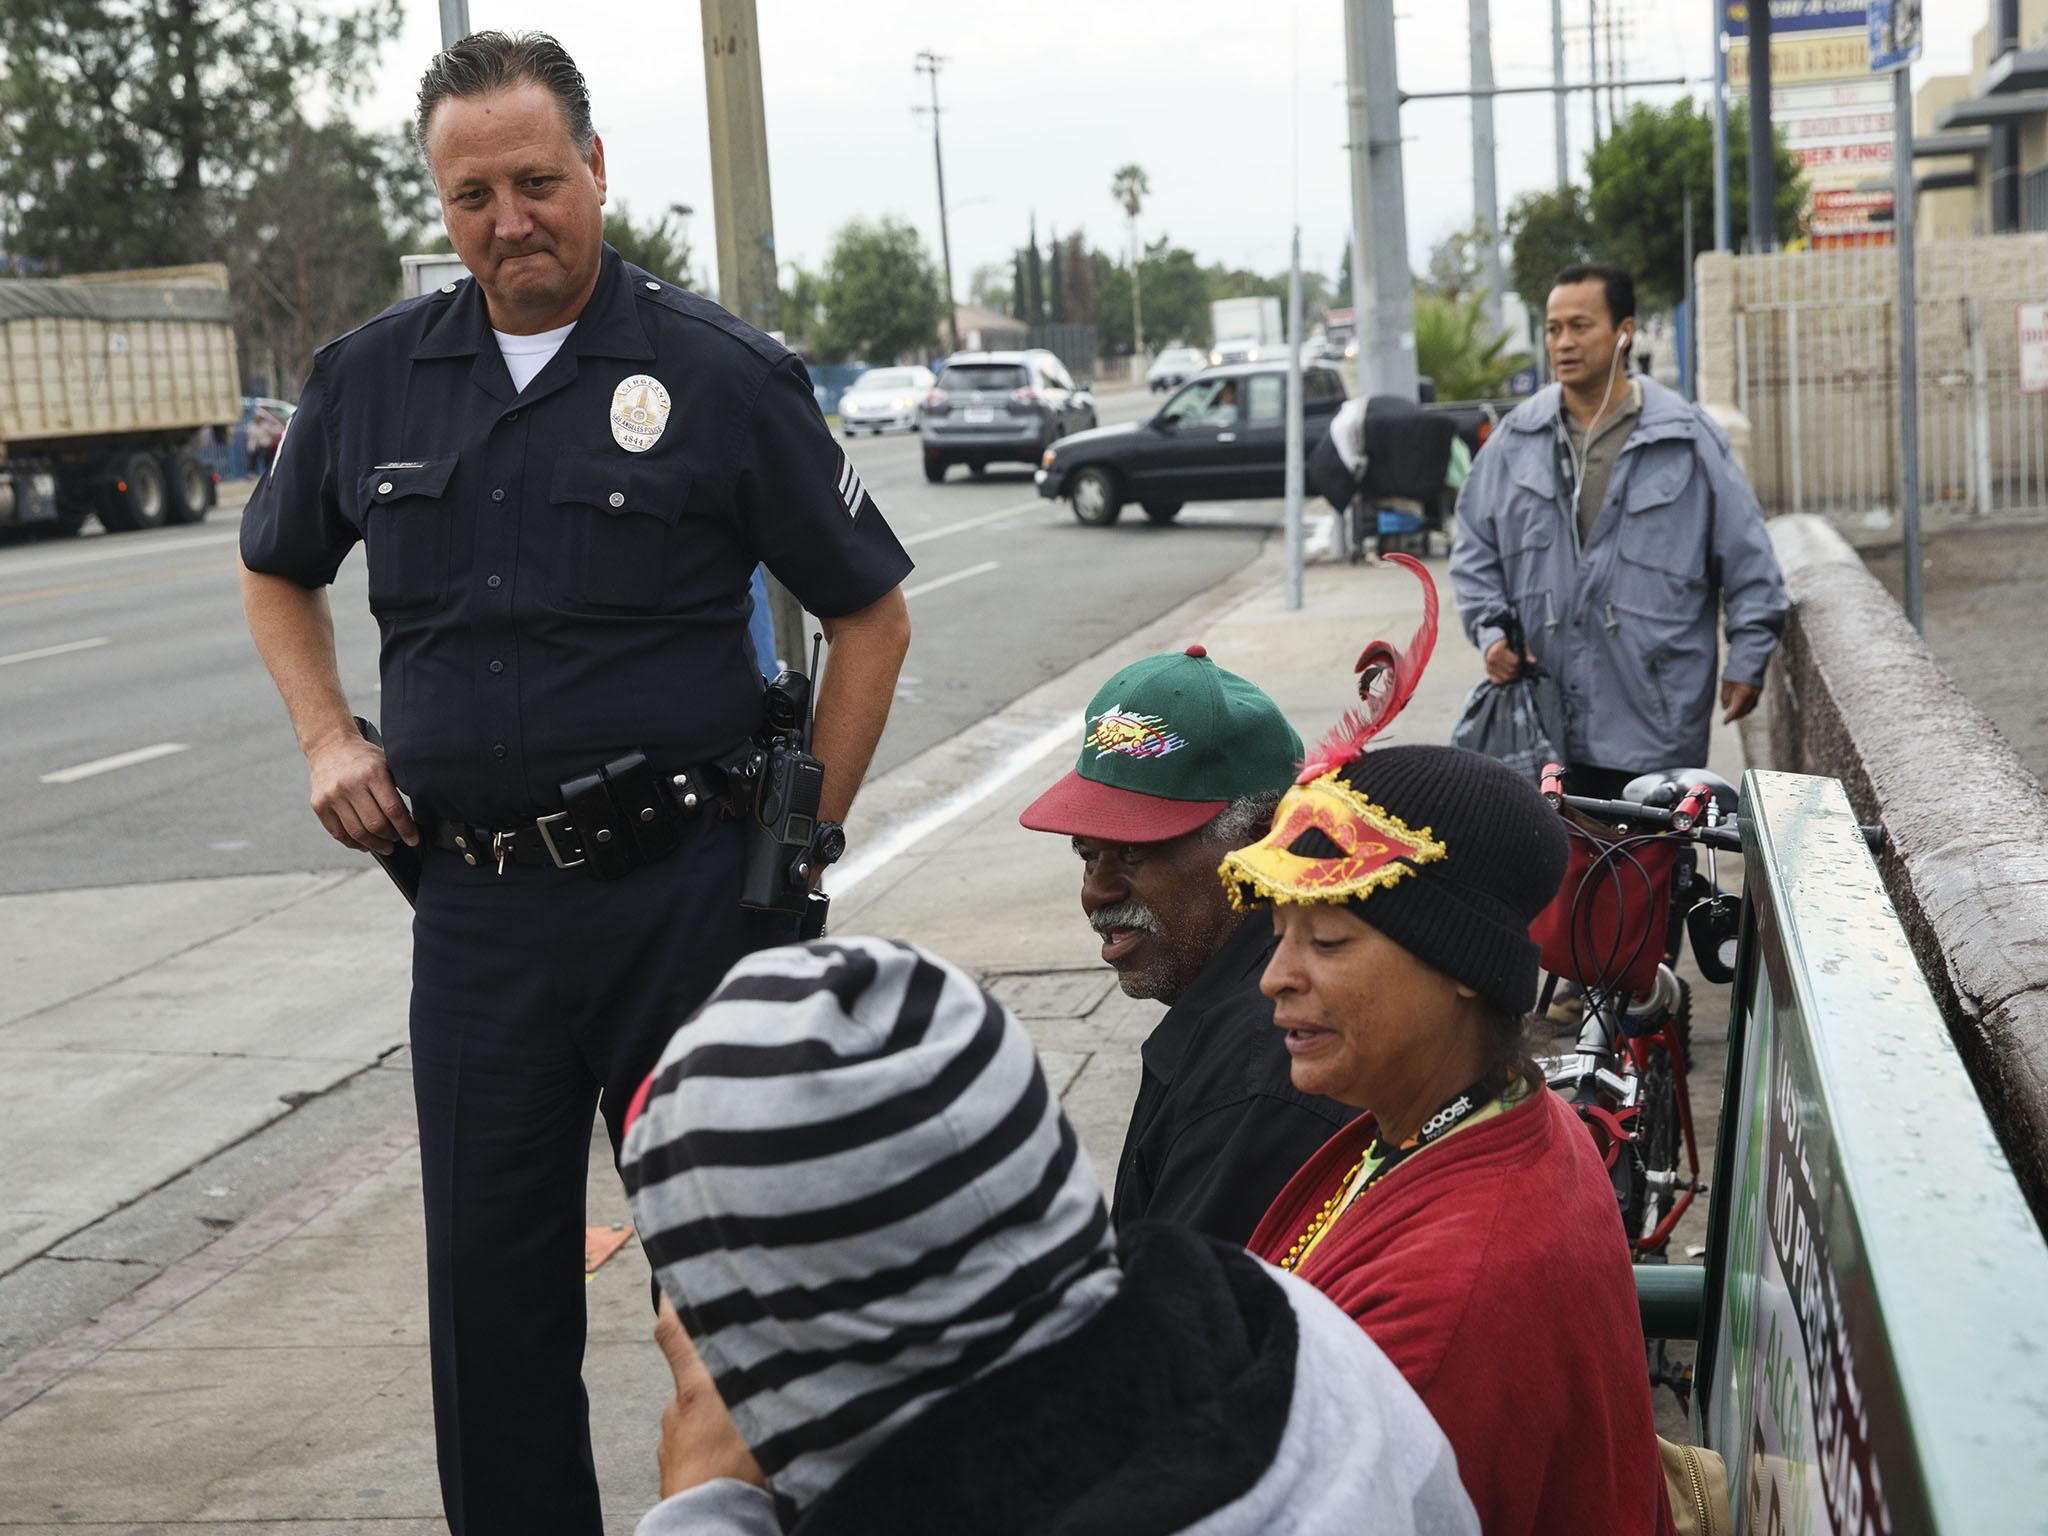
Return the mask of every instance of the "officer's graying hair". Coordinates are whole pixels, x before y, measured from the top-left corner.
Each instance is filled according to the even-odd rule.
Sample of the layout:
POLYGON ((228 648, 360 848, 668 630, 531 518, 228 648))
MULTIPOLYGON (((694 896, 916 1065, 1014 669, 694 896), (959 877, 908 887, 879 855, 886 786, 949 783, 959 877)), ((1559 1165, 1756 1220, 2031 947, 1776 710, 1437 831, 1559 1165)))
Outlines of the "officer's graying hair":
POLYGON ((542 86, 555 97, 578 153, 587 159, 595 139, 587 84, 580 69, 555 38, 545 33, 483 31, 469 35, 436 56, 421 79, 415 121, 417 139, 423 155, 427 150, 427 131, 433 112, 445 100, 483 95, 530 83, 542 86))

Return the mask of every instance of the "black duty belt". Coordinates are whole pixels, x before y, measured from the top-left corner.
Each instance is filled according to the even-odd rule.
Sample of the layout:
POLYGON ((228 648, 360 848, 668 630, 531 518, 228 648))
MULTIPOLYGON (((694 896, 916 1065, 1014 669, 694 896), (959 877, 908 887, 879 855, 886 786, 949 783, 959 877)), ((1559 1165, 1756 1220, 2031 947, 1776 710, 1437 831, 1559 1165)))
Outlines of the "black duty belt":
POLYGON ((688 768, 671 775, 658 775, 637 752, 563 784, 565 809, 500 829, 447 818, 435 821, 429 835, 434 846, 457 853, 470 865, 492 864, 501 874, 507 863, 585 871, 599 879, 616 879, 645 863, 665 857, 681 845, 682 823, 705 811, 725 808, 727 773, 713 765, 688 768))

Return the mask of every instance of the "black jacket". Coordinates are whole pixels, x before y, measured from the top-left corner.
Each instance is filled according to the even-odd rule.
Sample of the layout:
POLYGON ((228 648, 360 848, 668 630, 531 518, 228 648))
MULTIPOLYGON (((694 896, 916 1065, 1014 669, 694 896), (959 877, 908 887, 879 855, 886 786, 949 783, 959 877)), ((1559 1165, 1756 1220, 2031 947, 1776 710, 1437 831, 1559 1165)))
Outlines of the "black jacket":
POLYGON ((1357 1117, 1356 1109, 1296 1090, 1290 1080, 1290 1059, 1258 982, 1275 946, 1269 922, 1255 913, 1217 951, 1163 1018, 1142 1047, 1143 1077, 1117 1170, 1111 1214, 1119 1230, 1143 1218, 1170 1221, 1242 1246, 1284 1184, 1332 1134, 1357 1117))

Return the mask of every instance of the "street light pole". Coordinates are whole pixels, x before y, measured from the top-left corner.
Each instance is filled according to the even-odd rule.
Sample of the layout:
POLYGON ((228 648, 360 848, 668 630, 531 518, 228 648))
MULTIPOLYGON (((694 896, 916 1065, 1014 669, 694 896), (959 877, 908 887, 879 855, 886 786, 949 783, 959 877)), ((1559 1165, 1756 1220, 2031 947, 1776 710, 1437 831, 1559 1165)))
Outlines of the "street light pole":
POLYGON ((1369 268, 1372 302, 1369 332, 1362 330, 1360 381, 1369 392, 1394 394, 1408 401, 1417 398, 1418 371, 1415 348, 1412 282, 1407 249, 1394 0, 1352 0, 1362 6, 1359 31, 1367 138, 1371 254, 1369 268))
POLYGON ((470 34, 467 0, 439 0, 442 47, 445 51, 470 34))
POLYGON ((927 109, 932 119, 935 163, 941 231, 942 257, 946 302, 946 317, 951 350, 958 353, 960 346, 950 253, 950 241, 941 145, 940 124, 941 110, 938 93, 938 74, 945 60, 933 51, 926 50, 917 53, 915 70, 930 77, 931 106, 927 109))
POLYGON ((1713 60, 1714 218, 1716 251, 1728 251, 1732 248, 1728 147, 1727 100, 1728 90, 1727 59, 1725 44, 1725 0, 1709 0, 1713 11, 1712 36, 1713 60))
POLYGON ((1748 154, 1749 250, 1757 254, 1775 250, 1775 165, 1772 127, 1771 14, 1769 3, 1748 5, 1748 154))

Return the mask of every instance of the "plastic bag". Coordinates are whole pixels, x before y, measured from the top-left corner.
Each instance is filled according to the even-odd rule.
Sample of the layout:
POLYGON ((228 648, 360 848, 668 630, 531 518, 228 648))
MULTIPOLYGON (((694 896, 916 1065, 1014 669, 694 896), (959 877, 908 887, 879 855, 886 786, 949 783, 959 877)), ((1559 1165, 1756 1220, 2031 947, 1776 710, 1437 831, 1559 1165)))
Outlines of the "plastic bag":
POLYGON ((1541 695, 1546 684, 1553 701, 1557 692, 1554 678, 1531 676, 1526 669, 1523 675, 1503 686, 1483 681, 1474 688, 1451 735, 1451 744, 1473 750, 1501 761, 1534 785, 1538 786, 1546 763, 1563 763, 1561 719, 1557 724, 1547 724, 1541 695))

